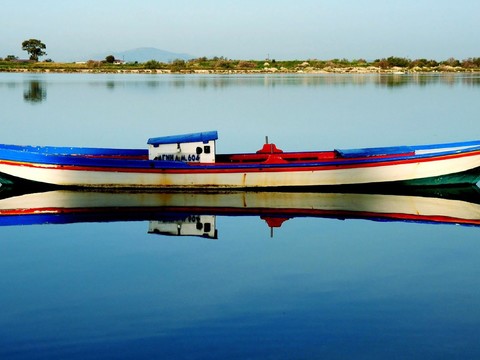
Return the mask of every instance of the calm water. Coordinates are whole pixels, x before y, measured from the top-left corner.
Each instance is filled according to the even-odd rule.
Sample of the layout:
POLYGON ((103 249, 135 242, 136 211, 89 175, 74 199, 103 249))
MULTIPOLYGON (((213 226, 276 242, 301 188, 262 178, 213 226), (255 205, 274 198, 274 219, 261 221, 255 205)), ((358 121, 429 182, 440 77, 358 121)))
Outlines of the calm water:
MULTIPOLYGON (((132 214, 57 220, 62 224, 0 225, 0 359, 189 358, 269 358, 273 359, 348 358, 480 358, 480 227, 396 221, 378 221, 301 216, 287 220, 272 233, 267 223, 258 213, 250 216, 216 215, 217 240, 195 236, 166 236, 149 232, 152 214, 132 214)), ((480 75, 313 76, 199 76, 0 74, 1 143, 122 147, 144 147, 149 137, 207 130, 219 130, 218 152, 254 151, 260 148, 266 136, 284 150, 305 150, 461 141, 480 138, 480 75)), ((159 226, 166 229, 170 219, 163 214, 159 226)), ((179 214, 168 214, 175 226, 179 214)))

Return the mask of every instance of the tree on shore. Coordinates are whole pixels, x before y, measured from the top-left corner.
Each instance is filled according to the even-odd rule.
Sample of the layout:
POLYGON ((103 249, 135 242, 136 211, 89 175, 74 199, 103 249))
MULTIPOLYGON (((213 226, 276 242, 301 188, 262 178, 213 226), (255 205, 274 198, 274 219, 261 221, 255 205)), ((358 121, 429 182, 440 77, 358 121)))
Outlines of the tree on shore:
POLYGON ((105 60, 107 63, 112 64, 115 62, 115 57, 112 55, 108 55, 105 60))
POLYGON ((37 39, 31 39, 23 41, 22 46, 22 50, 27 51, 30 55, 30 60, 37 61, 38 61, 39 57, 42 56, 46 55, 46 52, 43 50, 46 49, 46 45, 39 40, 37 39))

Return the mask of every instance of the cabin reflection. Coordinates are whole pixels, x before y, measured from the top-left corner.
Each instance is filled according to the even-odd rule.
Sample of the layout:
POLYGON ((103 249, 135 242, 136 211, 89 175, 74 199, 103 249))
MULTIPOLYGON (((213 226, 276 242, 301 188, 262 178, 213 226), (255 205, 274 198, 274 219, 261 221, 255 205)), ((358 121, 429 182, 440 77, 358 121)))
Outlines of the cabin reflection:
POLYGON ((218 233, 216 227, 216 216, 210 215, 190 215, 176 221, 154 220, 149 221, 149 227, 148 234, 155 234, 171 236, 192 236, 213 239, 217 239, 218 233))

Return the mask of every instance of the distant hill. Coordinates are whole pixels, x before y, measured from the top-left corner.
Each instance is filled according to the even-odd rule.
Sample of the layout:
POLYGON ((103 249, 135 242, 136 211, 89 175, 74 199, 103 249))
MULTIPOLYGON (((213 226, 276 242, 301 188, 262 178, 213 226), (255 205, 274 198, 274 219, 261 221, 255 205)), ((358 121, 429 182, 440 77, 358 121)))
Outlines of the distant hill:
POLYGON ((175 53, 164 50, 159 49, 150 47, 144 47, 118 52, 113 52, 101 54, 97 54, 94 58, 98 60, 102 60, 109 55, 113 55, 116 59, 123 60, 126 62, 136 62, 142 63, 151 60, 155 60, 161 62, 170 62, 177 59, 187 60, 195 58, 194 56, 188 54, 180 53, 175 53))

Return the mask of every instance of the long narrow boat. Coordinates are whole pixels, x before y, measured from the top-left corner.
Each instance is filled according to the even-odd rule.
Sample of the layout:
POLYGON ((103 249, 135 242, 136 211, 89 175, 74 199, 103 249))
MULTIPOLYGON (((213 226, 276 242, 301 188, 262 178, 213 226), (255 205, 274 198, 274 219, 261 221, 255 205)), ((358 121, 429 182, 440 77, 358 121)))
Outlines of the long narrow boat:
POLYGON ((191 235, 216 238, 215 216, 257 216, 266 221, 270 227, 280 227, 284 221, 298 217, 346 219, 361 219, 381 221, 398 221, 435 224, 456 224, 472 226, 480 226, 480 190, 474 186, 458 188, 435 188, 435 192, 418 189, 410 193, 386 194, 319 192, 230 191, 224 192, 192 192, 98 191, 58 190, 26 194, 4 191, 0 191, 0 226, 44 224, 62 224, 84 222, 149 221, 149 232, 174 235, 191 235))
POLYGON ((380 184, 411 185, 415 186, 428 185, 442 186, 456 184, 476 184, 480 179, 480 141, 459 142, 446 144, 373 148, 324 151, 294 152, 285 152, 277 148, 275 144, 267 143, 256 153, 216 154, 215 147, 218 136, 216 131, 148 139, 148 149, 118 149, 0 145, 0 182, 8 185, 43 184, 72 187, 186 189, 263 188, 376 185, 380 184))

